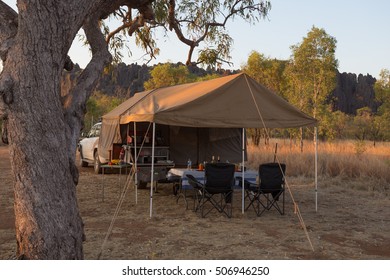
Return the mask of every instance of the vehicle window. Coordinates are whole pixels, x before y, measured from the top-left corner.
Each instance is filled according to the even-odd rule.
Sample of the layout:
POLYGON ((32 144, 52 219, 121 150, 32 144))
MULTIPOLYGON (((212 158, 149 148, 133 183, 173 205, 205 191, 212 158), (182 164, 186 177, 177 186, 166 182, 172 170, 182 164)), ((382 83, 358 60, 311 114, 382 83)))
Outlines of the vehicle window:
POLYGON ((94 134, 95 136, 95 132, 96 130, 94 126, 92 129, 91 127, 90 133, 89 131, 88 137, 95 137, 94 134))
POLYGON ((100 135, 100 129, 101 131, 100 127, 101 128, 99 125, 98 127, 96 127, 95 133, 95 137, 99 137, 100 135))
POLYGON ((100 135, 101 124, 97 124, 99 125, 94 125, 91 129, 88 135, 88 137, 99 137, 100 135))

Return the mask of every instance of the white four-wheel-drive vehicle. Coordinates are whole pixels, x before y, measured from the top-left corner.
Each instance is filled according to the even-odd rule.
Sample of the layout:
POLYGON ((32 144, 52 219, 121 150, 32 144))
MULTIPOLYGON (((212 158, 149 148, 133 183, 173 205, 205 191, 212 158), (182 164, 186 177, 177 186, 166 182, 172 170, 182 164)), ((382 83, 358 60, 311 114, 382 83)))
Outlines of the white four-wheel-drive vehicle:
POLYGON ((94 125, 86 137, 82 139, 79 143, 80 160, 80 164, 82 167, 86 167, 90 164, 93 164, 95 173, 101 173, 101 164, 107 162, 104 158, 102 162, 102 160, 99 156, 98 149, 98 145, 101 128, 102 123, 100 122, 94 125))

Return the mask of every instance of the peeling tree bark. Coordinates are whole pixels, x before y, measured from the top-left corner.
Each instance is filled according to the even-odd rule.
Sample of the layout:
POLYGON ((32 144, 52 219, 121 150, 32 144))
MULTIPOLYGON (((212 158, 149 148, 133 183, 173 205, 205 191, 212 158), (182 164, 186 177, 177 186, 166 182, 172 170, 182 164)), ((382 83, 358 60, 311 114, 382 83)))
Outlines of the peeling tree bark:
MULTIPOLYGON (((64 112, 60 96, 60 79, 65 64, 69 67, 70 63, 67 54, 69 48, 86 15, 97 1, 85 1, 83 8, 76 1, 62 5, 54 2, 36 1, 32 4, 27 1, 19 1, 19 18, 17 36, 6 39, 8 43, 13 39, 13 45, 7 45, 2 54, 6 59, 0 81, 7 119, 8 137, 10 145, 11 162, 14 178, 17 257, 21 259, 82 259, 83 225, 78 209, 76 194, 77 171, 73 160, 75 148, 70 152, 68 135, 70 126, 64 112), (67 18, 78 19, 67 23, 67 18)), ((1 31, 3 38, 13 33, 1 31)), ((78 115, 78 120, 80 123, 83 115, 78 115)), ((70 109, 66 114, 72 114, 70 109)))
POLYGON ((85 112, 86 102, 106 64, 112 60, 97 21, 122 5, 133 6, 150 13, 150 0, 118 0, 114 1, 102 0, 37 1, 18 0, 19 16, 0 0, 0 53, 4 68, 0 76, 0 116, 6 119, 6 137, 10 147, 12 172, 14 177, 14 201, 17 248, 17 259, 83 259, 82 243, 84 238, 83 225, 77 205, 76 190, 78 172, 75 163, 76 147, 85 112), (72 68, 72 63, 67 55, 70 47, 78 31, 83 26, 92 50, 93 58, 77 80, 76 85, 68 92, 61 92, 60 80, 64 68, 68 70, 72 68))
POLYGON ((8 114, 8 138, 10 145, 11 163, 14 176, 15 207, 17 251, 17 257, 21 259, 83 259, 82 245, 83 237, 83 224, 78 210, 75 185, 72 173, 75 165, 70 162, 67 148, 66 124, 60 100, 60 79, 66 59, 66 55, 74 36, 64 36, 73 29, 74 35, 78 28, 70 26, 64 20, 67 15, 56 12, 57 4, 38 2, 31 4, 26 1, 18 1, 20 12, 17 35, 14 39, 14 45, 9 49, 2 76, 13 80, 13 87, 7 86, 3 96, 13 97, 6 102, 8 114))

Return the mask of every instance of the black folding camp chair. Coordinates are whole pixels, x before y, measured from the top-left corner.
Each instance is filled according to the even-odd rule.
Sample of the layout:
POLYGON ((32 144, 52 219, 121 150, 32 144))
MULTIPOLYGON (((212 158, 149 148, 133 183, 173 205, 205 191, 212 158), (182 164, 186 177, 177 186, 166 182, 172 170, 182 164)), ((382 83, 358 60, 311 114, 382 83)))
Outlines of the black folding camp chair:
MULTIPOLYGON (((267 210, 271 210, 271 208, 275 208, 281 215, 284 215, 285 187, 285 182, 284 177, 286 169, 286 165, 282 163, 281 164, 275 163, 268 163, 259 165, 259 176, 260 184, 252 184, 245 180, 244 182, 245 194, 245 198, 250 201, 245 210, 247 210, 252 206, 258 216, 260 216, 267 210)), ((236 179, 240 181, 240 177, 236 179)))
POLYGON ((231 218, 232 214, 233 191, 234 179, 235 165, 227 163, 208 163, 205 167, 205 180, 204 184, 198 181, 192 175, 187 175, 189 182, 197 191, 197 195, 196 199, 197 205, 195 208, 196 211, 200 211, 202 217, 204 218, 210 212, 215 209, 221 213, 224 213, 227 217, 231 218))

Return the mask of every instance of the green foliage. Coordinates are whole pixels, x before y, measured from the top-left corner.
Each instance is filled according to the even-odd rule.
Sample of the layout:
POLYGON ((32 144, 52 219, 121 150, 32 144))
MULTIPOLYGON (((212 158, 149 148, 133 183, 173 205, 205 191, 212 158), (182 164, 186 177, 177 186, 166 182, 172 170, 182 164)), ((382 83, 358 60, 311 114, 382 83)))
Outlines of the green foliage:
POLYGON ((146 91, 148 90, 180 84, 196 81, 196 77, 189 72, 188 68, 184 65, 174 66, 170 63, 161 64, 157 65, 154 69, 150 71, 151 78, 143 84, 146 91))
MULTIPOLYGON (((373 112, 368 108, 360 108, 355 116, 346 114, 339 111, 332 111, 331 104, 331 94, 334 88, 336 81, 337 60, 335 59, 336 39, 326 34, 324 30, 313 27, 303 42, 291 47, 293 53, 289 62, 272 59, 254 50, 248 58, 247 63, 242 70, 259 82, 285 98, 301 110, 320 119, 319 136, 323 139, 331 140, 338 139, 357 139, 364 142, 368 140, 377 141, 390 141, 390 70, 382 69, 380 76, 375 85, 375 96, 380 105, 377 112, 373 112)), ((287 137, 294 138, 298 137, 307 138, 313 135, 306 132, 302 133, 296 129, 276 130, 269 130, 270 137, 287 137)), ((262 136, 262 131, 248 130, 248 135, 253 136, 253 143, 259 143, 262 136)), ((358 143, 356 149, 357 153, 364 152, 364 146, 358 143)))
POLYGON ((291 47, 292 55, 284 73, 287 83, 287 88, 285 95, 289 101, 301 110, 319 120, 319 135, 322 137, 334 137, 334 131, 331 130, 332 126, 332 118, 330 109, 326 103, 329 98, 336 85, 336 77, 338 62, 335 57, 336 44, 337 42, 335 38, 327 34, 324 29, 320 29, 313 26, 301 43, 291 47))
POLYGON ((292 53, 292 57, 285 73, 289 84, 289 89, 287 93, 290 101, 304 111, 316 118, 322 118, 316 115, 321 111, 320 107, 324 105, 326 101, 335 87, 336 83, 336 74, 338 63, 335 57, 336 43, 336 39, 327 34, 324 29, 313 27, 306 37, 304 37, 302 43, 295 45, 291 47, 292 53))
POLYGON ((243 71, 249 75, 257 81, 276 93, 283 96, 286 86, 286 81, 284 76, 284 72, 287 64, 287 61, 272 59, 262 54, 255 51, 252 51, 247 61, 247 65, 243 66, 243 71))
MULTIPOLYGON (((247 63, 242 70, 254 79, 268 88, 278 94, 283 95, 283 89, 285 86, 285 82, 283 74, 286 64, 286 62, 281 60, 271 59, 260 53, 253 50, 248 58, 247 63)), ((252 138, 254 145, 259 145, 261 136, 264 135, 265 138, 267 138, 267 132, 262 129, 251 129, 247 131, 252 138)), ((272 130, 268 130, 268 135, 270 134, 272 130)))
POLYGON ((335 112, 328 114, 326 118, 324 118, 322 123, 325 128, 325 130, 326 134, 324 136, 331 140, 337 139, 341 139, 345 137, 345 132, 350 122, 350 117, 346 114, 340 111, 335 111, 335 112))
POLYGON ((176 65, 169 63, 161 64, 154 67, 150 72, 150 79, 144 82, 144 86, 145 90, 149 90, 163 87, 172 86, 180 84, 189 83, 197 81, 204 81, 214 79, 221 76, 218 74, 209 74, 205 76, 201 76, 199 77, 195 75, 190 73, 188 67, 184 65, 176 65))
POLYGON ((220 0, 196 1, 184 0, 182 1, 176 1, 176 17, 179 29, 184 33, 188 35, 187 38, 192 42, 188 45, 199 47, 200 42, 204 43, 198 53, 197 63, 213 67, 217 67, 224 62, 229 64, 231 48, 234 41, 225 27, 228 20, 234 20, 239 18, 251 24, 266 16, 271 8, 270 2, 261 0, 256 1, 252 0, 232 0, 218 1, 220 0))
POLYGON ((354 131, 355 137, 359 140, 363 141, 367 139, 368 135, 370 135, 370 131, 373 119, 371 109, 367 107, 357 109, 357 113, 353 120, 354 126, 354 131))
POLYGON ((125 100, 115 97, 109 96, 101 92, 95 92, 89 99, 86 104, 87 108, 87 112, 84 119, 84 131, 89 131, 93 124, 94 124, 105 114, 109 112, 123 102, 125 100))
POLYGON ((377 116, 372 113, 371 109, 367 107, 364 107, 357 110, 357 115, 353 119, 352 131, 354 136, 358 139, 363 141, 366 140, 371 140, 376 141, 384 139, 383 130, 383 125, 381 116, 377 116))
POLYGON ((380 77, 377 81, 374 87, 376 99, 382 103, 378 109, 376 121, 377 124, 380 128, 383 139, 389 141, 390 139, 390 70, 386 69, 382 69, 380 73, 380 77))
POLYGON ((226 27, 227 21, 240 19, 250 24, 254 23, 265 17, 271 9, 270 1, 260 0, 205 0, 195 1, 185 0, 177 1, 160 0, 151 2, 154 19, 150 17, 151 11, 147 11, 141 15, 136 9, 130 10, 124 6, 119 9, 109 17, 110 24, 102 21, 102 29, 114 58, 115 63, 120 62, 124 56, 122 52, 126 47, 131 57, 129 42, 130 37, 135 38, 135 44, 146 52, 152 58, 159 54, 156 36, 158 28, 163 30, 164 36, 168 36, 170 31, 174 33, 181 42, 189 48, 186 64, 192 64, 192 58, 195 48, 199 48, 196 63, 217 68, 223 63, 230 63, 230 54, 233 42, 226 27))

